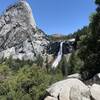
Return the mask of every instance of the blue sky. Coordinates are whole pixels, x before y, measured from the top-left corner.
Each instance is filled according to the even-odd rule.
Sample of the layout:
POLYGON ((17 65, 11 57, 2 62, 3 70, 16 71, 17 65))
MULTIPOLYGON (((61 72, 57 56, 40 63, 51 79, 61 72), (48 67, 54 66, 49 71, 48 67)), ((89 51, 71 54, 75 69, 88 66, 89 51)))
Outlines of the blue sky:
MULTIPOLYGON (((82 28, 84 26, 89 24, 89 16, 94 12, 96 7, 93 1, 95 0, 27 0, 31 6, 32 8, 34 17, 36 21, 38 27, 42 29, 42 30, 48 34, 53 34, 57 33, 62 34, 67 34, 72 33, 78 29, 82 28)), ((11 5, 9 4, 14 4, 14 3, 19 0, 0 0, 0 14, 5 10, 7 6, 11 5)))

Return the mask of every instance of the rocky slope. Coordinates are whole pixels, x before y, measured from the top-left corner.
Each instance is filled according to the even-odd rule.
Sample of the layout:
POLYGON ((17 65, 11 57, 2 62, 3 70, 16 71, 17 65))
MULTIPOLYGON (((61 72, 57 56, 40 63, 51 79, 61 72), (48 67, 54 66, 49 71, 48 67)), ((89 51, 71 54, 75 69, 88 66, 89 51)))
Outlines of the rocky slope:
POLYGON ((46 47, 49 42, 47 38, 47 37, 43 31, 37 28, 35 21, 32 14, 32 11, 29 5, 26 1, 21 1, 10 7, 4 12, 4 14, 0 16, 0 58, 5 57, 9 58, 11 56, 15 59, 20 58, 18 59, 23 59, 27 60, 28 59, 35 60, 36 58, 39 54, 44 57, 45 57, 46 51, 46 47))
POLYGON ((100 83, 100 78, 97 74, 92 80, 93 83, 90 85, 91 84, 87 84, 87 85, 83 83, 80 79, 80 75, 78 74, 74 74, 69 76, 68 75, 67 79, 60 81, 52 85, 46 90, 47 92, 47 94, 44 100, 100 100, 100 84, 95 81, 94 83, 93 80, 93 79, 98 80, 100 83), (98 79, 97 79, 97 75, 98 77, 98 79))

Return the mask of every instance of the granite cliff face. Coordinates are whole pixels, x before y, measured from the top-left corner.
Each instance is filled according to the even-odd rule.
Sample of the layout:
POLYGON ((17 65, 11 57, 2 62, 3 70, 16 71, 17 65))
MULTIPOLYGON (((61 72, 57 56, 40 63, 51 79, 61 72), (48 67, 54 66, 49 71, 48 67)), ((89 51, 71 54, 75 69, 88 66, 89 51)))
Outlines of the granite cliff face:
POLYGON ((18 59, 16 58, 20 59, 29 60, 27 59, 33 60, 37 59, 36 58, 39 54, 43 57, 45 57, 46 52, 46 48, 49 42, 45 33, 41 30, 37 28, 35 21, 32 14, 32 11, 29 5, 26 1, 21 1, 15 4, 16 5, 11 6, 6 10, 4 14, 0 16, 0 58, 2 57, 6 58, 5 57, 9 58, 11 56, 13 57, 11 58, 18 59))
MULTIPOLYGON (((48 46, 47 47, 47 53, 50 54, 55 54, 57 56, 58 53, 60 48, 60 43, 62 42, 58 41, 54 41, 56 42, 50 42, 48 46)), ((72 52, 74 49, 74 41, 70 42, 72 41, 63 41, 63 46, 62 47, 63 51, 62 49, 63 54, 67 54, 72 52)))

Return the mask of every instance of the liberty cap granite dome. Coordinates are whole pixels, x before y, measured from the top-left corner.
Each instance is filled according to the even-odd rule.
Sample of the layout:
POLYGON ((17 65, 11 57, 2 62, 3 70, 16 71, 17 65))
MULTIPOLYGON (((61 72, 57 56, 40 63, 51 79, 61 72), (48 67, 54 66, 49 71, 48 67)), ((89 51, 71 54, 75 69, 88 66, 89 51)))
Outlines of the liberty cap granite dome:
POLYGON ((45 33, 41 30, 37 28, 35 21, 32 14, 32 11, 29 5, 26 1, 21 1, 15 4, 16 5, 11 6, 5 11, 4 15, 1 15, 0 18, 0 57, 5 57, 9 58, 11 56, 16 59, 18 58, 21 59, 25 59, 25 60, 29 59, 34 60, 36 56, 40 54, 40 55, 44 56, 46 52, 46 46, 47 46, 49 42, 45 33))

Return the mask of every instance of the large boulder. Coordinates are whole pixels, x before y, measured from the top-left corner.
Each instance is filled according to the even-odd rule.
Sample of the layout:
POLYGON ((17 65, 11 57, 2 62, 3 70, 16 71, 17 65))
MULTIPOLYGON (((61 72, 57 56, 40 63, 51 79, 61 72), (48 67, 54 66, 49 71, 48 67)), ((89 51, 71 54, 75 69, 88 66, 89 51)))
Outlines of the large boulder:
POLYGON ((48 96, 43 100, 57 100, 57 98, 48 96))
POLYGON ((68 75, 67 78, 74 78, 81 79, 81 75, 79 73, 75 73, 75 74, 68 75))
POLYGON ((90 100, 90 94, 88 86, 87 87, 84 83, 77 79, 73 78, 69 79, 67 79, 56 83, 51 86, 46 90, 49 94, 51 97, 57 98, 57 100, 90 100))
POLYGON ((96 84, 93 84, 91 88, 90 89, 91 95, 94 100, 100 100, 100 85, 96 84))
POLYGON ((0 57, 5 57, 9 58, 11 55, 14 58, 24 59, 28 60, 27 59, 35 60, 36 56, 40 55, 39 54, 44 57, 45 57, 46 49, 49 42, 45 33, 41 30, 37 28, 35 21, 33 17, 31 8, 27 2, 23 0, 16 3, 16 4, 11 6, 5 11, 3 15, 0 16, 0 57))

